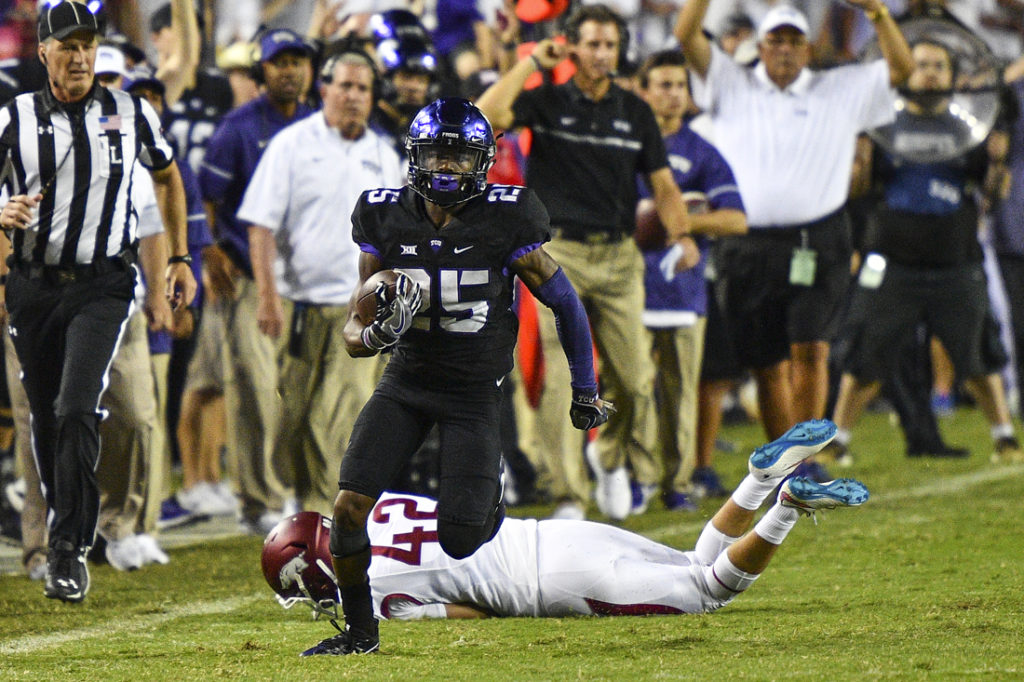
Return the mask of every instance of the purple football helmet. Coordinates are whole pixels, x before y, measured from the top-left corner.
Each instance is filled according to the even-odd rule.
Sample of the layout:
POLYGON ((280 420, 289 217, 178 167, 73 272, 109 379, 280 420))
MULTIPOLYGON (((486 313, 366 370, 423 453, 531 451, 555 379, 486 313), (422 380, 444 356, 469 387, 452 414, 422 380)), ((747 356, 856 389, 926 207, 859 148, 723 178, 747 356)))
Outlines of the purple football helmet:
POLYGON ((429 201, 444 207, 450 207, 466 201, 482 193, 485 189, 487 172, 493 164, 495 153, 495 138, 489 122, 480 110, 465 98, 445 97, 436 100, 419 111, 412 121, 406 141, 409 163, 409 179, 412 189, 429 201))

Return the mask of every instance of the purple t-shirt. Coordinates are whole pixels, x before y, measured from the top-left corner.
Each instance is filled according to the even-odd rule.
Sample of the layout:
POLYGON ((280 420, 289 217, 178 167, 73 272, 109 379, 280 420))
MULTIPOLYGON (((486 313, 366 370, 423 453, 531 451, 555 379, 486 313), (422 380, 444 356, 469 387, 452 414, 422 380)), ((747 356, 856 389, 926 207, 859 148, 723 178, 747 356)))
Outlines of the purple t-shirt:
POLYGON ((264 95, 233 110, 226 115, 206 146, 206 150, 199 174, 199 181, 202 199, 216 203, 216 239, 225 247, 235 264, 251 276, 249 257, 248 226, 240 223, 235 216, 249 181, 270 139, 283 128, 309 115, 314 109, 300 103, 293 119, 286 119, 270 103, 264 95))
MULTIPOLYGON (((700 192, 705 194, 711 210, 726 209, 745 210, 732 170, 717 149, 684 124, 680 130, 665 138, 669 167, 681 192, 700 192)), ((701 251, 701 259, 697 266, 677 274, 671 281, 666 281, 659 268, 659 263, 668 251, 668 247, 643 252, 645 268, 646 309, 650 311, 691 311, 705 317, 707 309, 707 290, 704 274, 710 241, 704 236, 694 236, 701 251)), ((642 179, 639 183, 641 197, 651 196, 642 179)))

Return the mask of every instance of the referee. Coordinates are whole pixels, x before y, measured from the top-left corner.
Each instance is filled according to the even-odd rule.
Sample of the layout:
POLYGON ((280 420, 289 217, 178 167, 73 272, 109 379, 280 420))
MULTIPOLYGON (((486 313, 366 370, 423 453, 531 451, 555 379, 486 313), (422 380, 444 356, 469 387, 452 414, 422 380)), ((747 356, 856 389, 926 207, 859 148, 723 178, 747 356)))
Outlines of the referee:
POLYGON ((172 306, 190 303, 196 287, 187 259, 184 191, 170 147, 160 132, 158 118, 149 104, 120 91, 109 91, 94 82, 94 65, 99 27, 96 18, 82 4, 65 1, 40 11, 38 56, 46 68, 48 84, 42 90, 18 96, 0 110, 0 153, 4 158, 3 204, 0 225, 10 239, 0 239, 0 254, 7 256, 6 294, 9 328, 23 371, 22 378, 31 409, 34 454, 49 512, 49 540, 45 596, 71 602, 83 601, 90 585, 85 556, 95 537, 100 494, 95 475, 99 452, 100 397, 108 382, 108 370, 133 305, 136 276, 137 218, 129 196, 134 173, 150 171, 172 253, 165 276, 172 306))

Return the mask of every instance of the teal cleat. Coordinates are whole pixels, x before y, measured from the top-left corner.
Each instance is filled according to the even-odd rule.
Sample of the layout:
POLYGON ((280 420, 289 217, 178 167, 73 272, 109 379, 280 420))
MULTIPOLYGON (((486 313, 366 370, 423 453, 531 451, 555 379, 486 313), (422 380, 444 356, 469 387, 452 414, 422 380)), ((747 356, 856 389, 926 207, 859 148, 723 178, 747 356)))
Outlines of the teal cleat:
POLYGON ((754 451, 749 460, 749 472, 759 480, 765 481, 774 478, 781 478, 792 472, 802 461, 824 449, 835 438, 837 427, 829 419, 807 421, 797 424, 773 442, 760 446, 754 451))
POLYGON ((783 506, 793 508, 806 515, 813 515, 817 510, 832 509, 843 506, 849 507, 862 505, 870 496, 865 484, 853 479, 839 479, 825 483, 818 483, 807 478, 795 477, 785 481, 781 487, 778 498, 779 503, 783 506))

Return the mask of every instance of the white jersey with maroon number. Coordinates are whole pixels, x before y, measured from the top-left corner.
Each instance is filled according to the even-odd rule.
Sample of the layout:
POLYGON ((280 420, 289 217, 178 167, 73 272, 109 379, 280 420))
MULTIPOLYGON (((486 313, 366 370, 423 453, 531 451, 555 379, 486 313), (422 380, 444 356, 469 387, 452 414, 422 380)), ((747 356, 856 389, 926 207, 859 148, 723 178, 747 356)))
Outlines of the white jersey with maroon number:
POLYGON ((636 534, 609 525, 584 521, 506 519, 497 535, 466 560, 454 560, 443 553, 436 539, 436 501, 411 495, 385 493, 374 508, 368 523, 373 555, 369 572, 375 611, 384 618, 408 619, 445 616, 444 603, 470 603, 501 616, 623 615, 700 613, 717 609, 725 603, 711 595, 707 584, 714 579, 711 565, 701 564, 694 552, 683 552, 660 544, 636 534))
POLYGON ((436 501, 412 495, 385 493, 375 506, 367 523, 372 547, 372 557, 369 574, 375 611, 383 618, 444 617, 443 609, 419 607, 451 603, 472 603, 497 615, 510 616, 539 616, 535 520, 506 519, 498 535, 466 559, 456 560, 443 553, 437 539, 436 501))

